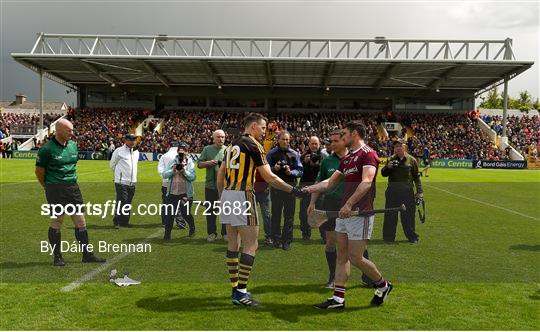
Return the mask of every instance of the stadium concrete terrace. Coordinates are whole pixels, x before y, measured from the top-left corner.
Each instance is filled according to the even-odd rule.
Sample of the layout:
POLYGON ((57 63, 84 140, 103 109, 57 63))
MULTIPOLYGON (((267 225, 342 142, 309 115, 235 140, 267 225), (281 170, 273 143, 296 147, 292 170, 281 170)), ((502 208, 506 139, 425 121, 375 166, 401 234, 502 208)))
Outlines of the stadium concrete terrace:
POLYGON ((532 66, 533 61, 518 61, 512 49, 512 40, 447 40, 389 39, 378 37, 371 39, 330 39, 205 37, 114 35, 39 34, 29 53, 11 53, 14 59, 39 74, 41 83, 44 76, 77 91, 78 107, 95 106, 135 106, 153 109, 177 105, 182 98, 202 101, 200 107, 211 108, 211 100, 259 100, 257 107, 267 110, 279 110, 278 102, 284 100, 319 100, 321 110, 343 110, 356 101, 362 101, 360 109, 394 111, 465 111, 473 109, 475 97, 497 85, 504 84, 532 66))

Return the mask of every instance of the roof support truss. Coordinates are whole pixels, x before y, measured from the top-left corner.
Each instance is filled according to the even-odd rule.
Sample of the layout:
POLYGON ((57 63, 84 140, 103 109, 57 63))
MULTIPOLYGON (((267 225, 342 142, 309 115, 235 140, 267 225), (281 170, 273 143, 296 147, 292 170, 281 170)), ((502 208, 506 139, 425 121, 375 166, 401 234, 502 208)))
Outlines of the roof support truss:
POLYGON ((154 36, 132 35, 98 35, 48 34, 40 33, 29 54, 49 54, 85 56, 109 55, 113 56, 142 55, 150 57, 197 57, 220 58, 257 58, 280 59, 288 58, 307 59, 325 59, 329 60, 350 59, 451 60, 473 60, 477 59, 494 60, 515 60, 511 39, 499 40, 422 40, 390 39, 379 37, 372 39, 311 39, 289 38, 237 38, 189 37, 160 35, 154 36), (371 48, 376 52, 370 52, 371 48))
POLYGON ((215 82, 216 86, 220 87, 224 86, 223 85, 221 78, 218 76, 216 71, 213 65, 208 61, 204 61, 202 62, 204 66, 208 76, 211 80, 215 82))
POLYGON ((164 85, 164 86, 169 87, 169 83, 167 79, 162 75, 155 70, 152 66, 145 61, 141 59, 141 63, 148 73, 153 76, 164 85))
POLYGON ((94 65, 86 61, 82 60, 78 60, 81 64, 91 72, 103 80, 107 81, 108 82, 112 85, 113 83, 114 85, 118 82, 114 79, 108 75, 99 71, 94 65))

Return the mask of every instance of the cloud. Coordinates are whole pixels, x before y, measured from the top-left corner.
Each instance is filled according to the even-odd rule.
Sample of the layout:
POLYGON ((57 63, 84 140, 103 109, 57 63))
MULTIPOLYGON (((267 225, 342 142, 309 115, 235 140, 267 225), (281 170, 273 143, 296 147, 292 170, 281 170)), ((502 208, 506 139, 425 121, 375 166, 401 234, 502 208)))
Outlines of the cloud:
POLYGON ((470 1, 454 3, 449 6, 445 6, 445 11, 450 19, 454 20, 459 23, 475 26, 488 27, 503 29, 530 27, 539 25, 539 4, 536 2, 509 2, 487 1, 470 1))

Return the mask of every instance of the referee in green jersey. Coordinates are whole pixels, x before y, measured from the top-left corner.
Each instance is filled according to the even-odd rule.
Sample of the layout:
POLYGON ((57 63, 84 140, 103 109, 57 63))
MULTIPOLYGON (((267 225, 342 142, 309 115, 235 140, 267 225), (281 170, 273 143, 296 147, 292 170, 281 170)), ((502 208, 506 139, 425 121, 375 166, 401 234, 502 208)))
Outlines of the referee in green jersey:
MULTIPOLYGON (((319 172, 315 182, 323 181, 329 178, 338 168, 342 159, 348 154, 346 143, 343 139, 341 130, 337 130, 331 133, 330 142, 332 153, 322 160, 319 172)), ((320 226, 321 231, 325 233, 325 254, 329 270, 329 279, 326 284, 326 288, 334 288, 334 282, 336 263, 336 232, 335 234, 336 219, 332 218, 320 226)), ((344 188, 344 180, 343 180, 329 191, 324 193, 322 204, 322 209, 328 211, 339 211, 342 206, 342 199, 344 188)), ((308 207, 308 216, 315 209, 315 205, 320 195, 319 193, 312 193, 310 205, 308 207)), ((362 276, 362 282, 369 286, 373 286, 373 282, 364 274, 362 276)), ((364 257, 368 258, 367 249, 364 253, 364 257)))
MULTIPOLYGON (((64 118, 57 122, 55 136, 40 148, 37 156, 35 173, 38 180, 45 190, 46 198, 51 211, 50 226, 48 232, 48 238, 54 254, 53 266, 65 266, 61 251, 61 227, 64 215, 55 213, 53 206, 65 207, 69 205, 79 207, 83 205, 83 199, 77 183, 76 165, 78 160, 78 151, 77 144, 71 140, 73 133, 73 124, 64 118)), ((83 254, 82 263, 96 263, 105 262, 105 260, 96 256, 88 248, 89 242, 84 213, 70 215, 75 227, 75 237, 83 254)))

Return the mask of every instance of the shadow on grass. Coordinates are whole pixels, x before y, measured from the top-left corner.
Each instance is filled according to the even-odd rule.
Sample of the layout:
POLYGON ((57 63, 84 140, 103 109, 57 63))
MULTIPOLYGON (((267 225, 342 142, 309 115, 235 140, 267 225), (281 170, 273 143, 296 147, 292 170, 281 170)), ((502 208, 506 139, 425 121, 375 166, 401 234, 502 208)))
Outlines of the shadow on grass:
POLYGON ((369 240, 368 245, 369 248, 369 245, 397 245, 403 243, 409 243, 408 240, 400 240, 391 242, 385 241, 381 239, 376 239, 372 240, 369 240))
POLYGON ((204 238, 190 238, 187 231, 181 231, 181 233, 173 231, 172 234, 172 239, 168 241, 163 241, 163 235, 161 234, 155 237, 149 239, 143 238, 137 238, 123 239, 122 241, 125 243, 140 243, 144 241, 147 243, 166 246, 187 245, 206 245, 214 248, 211 250, 220 251, 225 251, 227 246, 226 242, 218 240, 214 242, 210 243, 204 238))
POLYGON ((535 293, 529 296, 530 299, 538 301, 539 299, 540 301, 540 290, 537 290, 535 293))
POLYGON ((0 270, 3 269, 12 269, 23 268, 39 266, 52 266, 52 257, 51 260, 47 262, 14 262, 10 261, 6 262, 1 262, 0 265, 0 270))
MULTIPOLYGON (((184 296, 184 294, 172 293, 163 296, 149 297, 138 300, 135 304, 140 308, 155 312, 169 312, 211 314, 220 311, 230 311, 265 312, 269 313, 276 319, 293 323, 298 322, 300 317, 308 317, 312 316, 350 314, 355 311, 370 309, 375 307, 369 305, 348 307, 345 311, 324 311, 314 308, 312 304, 288 304, 285 300, 277 302, 265 302, 256 307, 248 307, 236 306, 231 303, 229 298, 225 296, 221 297, 208 296, 194 297, 184 296)), ((302 286, 286 285, 275 285, 271 287, 274 290, 283 288, 293 292, 306 292, 308 288, 311 293, 321 285, 306 285, 302 286)), ((253 291, 261 294, 263 290, 271 290, 266 286, 254 287, 253 291)), ((329 291, 325 289, 324 292, 329 291)))
POLYGON ((520 244, 516 244, 518 245, 513 245, 508 248, 511 250, 519 250, 530 251, 537 252, 535 251, 540 251, 540 245, 536 245, 520 244))

